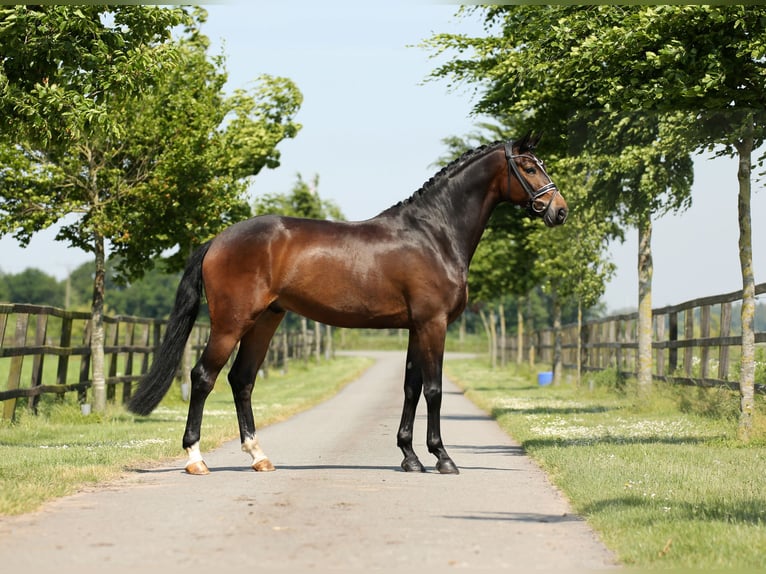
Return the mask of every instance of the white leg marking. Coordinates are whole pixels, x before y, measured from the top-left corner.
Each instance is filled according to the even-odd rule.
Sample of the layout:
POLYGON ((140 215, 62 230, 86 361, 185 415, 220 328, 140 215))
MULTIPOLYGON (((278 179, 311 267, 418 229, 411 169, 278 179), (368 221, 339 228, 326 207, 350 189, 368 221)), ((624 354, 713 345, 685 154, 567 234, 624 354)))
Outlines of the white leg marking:
POLYGON ((204 461, 200 451, 199 442, 198 442, 185 449, 188 456, 187 466, 199 462, 204 461))
POLYGON ((242 444, 242 450, 250 454, 253 460, 251 464, 255 464, 259 462, 268 458, 260 447, 259 442, 257 436, 253 436, 252 438, 247 438, 242 444))

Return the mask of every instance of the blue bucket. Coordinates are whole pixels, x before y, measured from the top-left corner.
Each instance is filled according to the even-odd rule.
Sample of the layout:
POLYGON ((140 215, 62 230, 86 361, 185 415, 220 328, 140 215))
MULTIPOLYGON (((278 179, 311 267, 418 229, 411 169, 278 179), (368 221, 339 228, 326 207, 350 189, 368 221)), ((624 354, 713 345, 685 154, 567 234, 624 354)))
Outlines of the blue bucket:
POLYGON ((553 379, 553 372, 549 371, 543 372, 538 373, 538 384, 541 386, 550 385, 553 379))

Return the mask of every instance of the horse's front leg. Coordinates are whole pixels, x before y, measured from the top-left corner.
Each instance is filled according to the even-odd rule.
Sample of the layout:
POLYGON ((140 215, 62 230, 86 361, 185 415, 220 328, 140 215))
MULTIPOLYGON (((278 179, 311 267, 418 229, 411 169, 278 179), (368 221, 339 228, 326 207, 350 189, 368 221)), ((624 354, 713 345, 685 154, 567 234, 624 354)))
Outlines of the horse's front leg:
POLYGON ((429 452, 437 457, 436 469, 443 474, 459 474, 459 470, 448 454, 443 444, 440 426, 440 414, 442 399, 442 375, 444 348, 446 335, 446 324, 434 323, 417 332, 419 353, 422 358, 421 364, 423 381, 423 392, 427 405, 427 436, 426 441, 429 452))
POLYGON ((240 341, 240 347, 234 364, 229 374, 229 380, 234 398, 239 425, 242 449, 252 457, 251 467, 257 471, 262 472, 275 470, 274 466, 261 448, 257 436, 251 402, 252 391, 254 387, 255 379, 268 351, 269 342, 285 313, 277 313, 267 310, 257 319, 255 324, 240 341))
POLYGON ((422 388, 422 371, 414 343, 414 338, 411 334, 407 356, 404 384, 404 402, 401 420, 397 435, 397 444, 404 456, 401 466, 406 472, 424 472, 425 468, 419 460, 413 448, 413 430, 416 411, 422 388))

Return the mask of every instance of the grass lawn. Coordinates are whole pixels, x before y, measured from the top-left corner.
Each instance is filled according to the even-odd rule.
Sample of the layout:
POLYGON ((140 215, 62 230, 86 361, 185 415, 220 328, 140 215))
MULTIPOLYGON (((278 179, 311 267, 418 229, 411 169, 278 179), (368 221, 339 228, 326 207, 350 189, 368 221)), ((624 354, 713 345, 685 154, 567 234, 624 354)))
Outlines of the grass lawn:
MULTIPOLYGON (((82 415, 74 392, 63 402, 47 396, 40 406, 40 415, 34 416, 22 407, 17 410, 18 421, 0 423, 0 514, 19 514, 37 509, 46 501, 73 493, 85 486, 115 479, 131 468, 153 464, 185 456, 180 446, 188 405, 181 400, 180 387, 175 385, 150 417, 137 417, 120 406, 110 406, 105 413, 82 415)), ((339 357, 327 362, 306 366, 294 361, 286 375, 272 369, 267 379, 257 380, 253 401, 256 423, 259 428, 284 419, 332 396, 372 363, 370 359, 355 357, 339 357)), ((204 453, 239 435, 234 405, 228 384, 223 373, 207 402, 203 419, 201 448, 204 453)))
POLYGON ((578 389, 571 381, 557 387, 537 385, 536 373, 527 368, 512 366, 490 370, 484 360, 446 362, 447 376, 461 386, 471 400, 496 418, 501 425, 549 475, 554 483, 567 495, 576 512, 583 516, 624 564, 642 569, 680 569, 687 571, 722 569, 762 571, 766 565, 766 406, 760 396, 756 439, 746 446, 736 439, 738 395, 727 391, 674 387, 656 383, 651 398, 639 401, 630 381, 616 386, 614 376, 607 373, 587 377, 578 389))

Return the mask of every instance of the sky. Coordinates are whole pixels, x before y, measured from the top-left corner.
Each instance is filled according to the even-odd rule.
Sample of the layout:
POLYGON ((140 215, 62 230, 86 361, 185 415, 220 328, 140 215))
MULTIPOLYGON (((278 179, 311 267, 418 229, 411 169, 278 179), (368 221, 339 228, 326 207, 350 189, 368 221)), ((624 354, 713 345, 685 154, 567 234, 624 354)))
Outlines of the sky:
MULTIPOLYGON (((261 172, 255 179, 250 195, 289 192, 299 173, 307 180, 319 175, 319 196, 337 203, 348 220, 368 219, 410 195, 439 170, 435 163, 446 150, 442 138, 471 132, 479 119, 470 113, 477 100, 468 86, 449 91, 445 81, 425 81, 440 60, 417 44, 436 33, 453 32, 480 35, 484 31, 478 18, 456 18, 457 5, 396 0, 372 5, 360 2, 232 2, 207 6, 208 21, 202 30, 212 39, 211 53, 226 55, 230 89, 246 88, 262 73, 292 78, 305 98, 296 120, 304 126, 295 139, 280 143, 281 167, 261 172)), ((668 215, 655 222, 653 238, 653 306, 662 306, 742 288, 738 254, 737 191, 737 164, 733 159, 699 156, 696 160, 692 207, 679 215, 668 215)), ((37 234, 27 249, 22 249, 10 235, 0 239, 0 271, 16 273, 33 266, 61 279, 92 256, 54 241, 55 230, 37 234)), ((626 241, 609 245, 609 255, 618 268, 603 299, 611 312, 637 307, 637 231, 628 229, 626 241)), ((753 184, 753 253, 756 282, 766 281, 766 194, 761 183, 753 184)), ((537 150, 544 160, 544 139, 537 150)))

